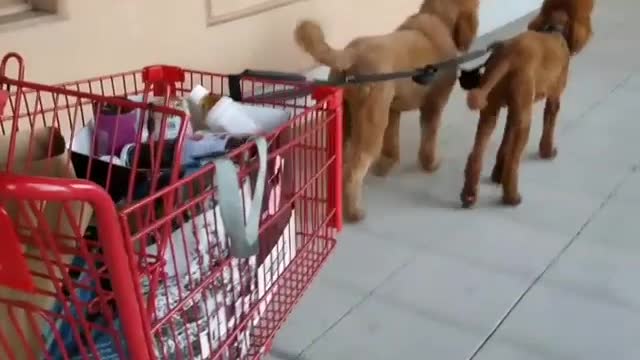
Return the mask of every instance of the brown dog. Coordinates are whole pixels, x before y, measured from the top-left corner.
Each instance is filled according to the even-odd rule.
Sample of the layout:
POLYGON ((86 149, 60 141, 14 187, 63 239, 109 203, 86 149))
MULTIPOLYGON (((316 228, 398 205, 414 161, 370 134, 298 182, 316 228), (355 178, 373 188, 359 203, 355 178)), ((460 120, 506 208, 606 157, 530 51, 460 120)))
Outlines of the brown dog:
MULTIPOLYGON (((358 221, 364 218, 361 200, 363 179, 375 160, 374 173, 380 176, 385 176, 399 159, 399 123, 401 112, 421 109, 421 144, 419 152, 419 159, 424 170, 431 172, 437 170, 439 163, 436 148, 442 112, 456 81, 456 69, 451 69, 437 74, 433 82, 427 86, 418 85, 409 79, 349 86, 345 90, 345 139, 344 214, 347 221, 358 221)), ((418 14, 411 16, 393 32, 385 35, 356 38, 341 50, 333 49, 327 44, 322 30, 317 23, 308 20, 300 23, 296 29, 295 36, 297 43, 317 61, 331 68, 330 79, 343 79, 349 75, 375 74, 416 69, 455 57, 459 52, 468 50, 477 33, 479 0, 425 0, 418 14)))
POLYGON ((477 199, 478 186, 484 153, 489 139, 495 128, 500 109, 508 107, 508 115, 502 141, 491 176, 492 182, 503 185, 503 202, 508 205, 516 206, 522 201, 518 188, 518 174, 521 157, 529 137, 533 104, 539 100, 546 99, 542 137, 539 144, 540 158, 551 159, 557 155, 554 139, 554 131, 562 93, 566 87, 570 58, 582 50, 592 36, 591 22, 594 0, 545 0, 539 14, 529 25, 529 31, 498 44, 486 63, 486 69, 480 78, 478 87, 468 93, 468 107, 473 110, 481 110, 474 146, 469 156, 465 171, 465 181, 461 196, 462 206, 469 207, 474 205, 477 199))

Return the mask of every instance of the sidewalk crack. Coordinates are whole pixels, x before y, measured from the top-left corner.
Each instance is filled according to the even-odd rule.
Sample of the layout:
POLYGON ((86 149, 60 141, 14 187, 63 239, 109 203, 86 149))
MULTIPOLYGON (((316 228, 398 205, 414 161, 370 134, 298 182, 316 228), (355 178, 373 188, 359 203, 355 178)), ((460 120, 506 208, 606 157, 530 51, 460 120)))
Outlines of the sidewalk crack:
POLYGON ((564 247, 558 252, 538 275, 522 293, 517 297, 515 301, 507 310, 484 340, 479 345, 467 360, 474 360, 502 326, 515 309, 530 292, 540 281, 549 270, 558 263, 561 258, 583 233, 592 222, 604 209, 617 194, 621 188, 633 174, 637 173, 640 169, 640 162, 631 167, 630 171, 617 183, 601 203, 587 219, 564 247))

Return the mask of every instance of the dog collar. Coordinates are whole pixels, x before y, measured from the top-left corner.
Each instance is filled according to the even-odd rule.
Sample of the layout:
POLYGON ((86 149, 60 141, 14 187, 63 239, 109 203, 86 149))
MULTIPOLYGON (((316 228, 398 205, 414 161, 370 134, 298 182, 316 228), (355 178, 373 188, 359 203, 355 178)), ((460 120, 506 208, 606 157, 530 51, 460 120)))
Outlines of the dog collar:
POLYGON ((545 33, 554 33, 563 34, 563 29, 559 26, 549 24, 540 30, 538 30, 538 32, 545 33))
POLYGON ((548 24, 540 30, 538 30, 538 32, 546 34, 554 35, 558 36, 562 39, 563 43, 567 45, 568 47, 568 42, 565 36, 564 30, 562 27, 550 24, 548 24))

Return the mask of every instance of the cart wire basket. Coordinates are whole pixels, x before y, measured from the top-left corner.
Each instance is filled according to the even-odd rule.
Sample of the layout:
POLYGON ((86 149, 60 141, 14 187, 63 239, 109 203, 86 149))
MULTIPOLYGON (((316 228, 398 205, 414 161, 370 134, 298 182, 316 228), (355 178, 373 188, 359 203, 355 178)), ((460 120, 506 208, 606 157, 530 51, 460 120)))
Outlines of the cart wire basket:
POLYGON ((254 138, 241 139, 225 154, 237 166, 243 212, 260 211, 259 250, 256 256, 233 258, 219 208, 214 163, 201 161, 197 167, 187 168, 180 159, 186 146, 190 110, 178 107, 175 102, 200 84, 215 94, 229 94, 228 76, 161 65, 134 71, 52 86, 25 81, 23 58, 11 52, 0 63, 0 229, 5 239, 0 257, 0 358, 13 360, 34 359, 259 359, 269 352, 274 336, 336 246, 336 234, 341 229, 342 125, 342 92, 337 89, 320 87, 301 95, 294 84, 254 78, 240 78, 244 105, 255 110, 287 114, 288 120, 265 136, 268 145, 265 188, 261 209, 251 209, 259 163, 254 138), (105 125, 122 127, 105 137, 98 127, 105 125), (295 99, 264 95, 281 93, 299 93, 295 99), (167 136, 173 125, 176 136, 167 136))

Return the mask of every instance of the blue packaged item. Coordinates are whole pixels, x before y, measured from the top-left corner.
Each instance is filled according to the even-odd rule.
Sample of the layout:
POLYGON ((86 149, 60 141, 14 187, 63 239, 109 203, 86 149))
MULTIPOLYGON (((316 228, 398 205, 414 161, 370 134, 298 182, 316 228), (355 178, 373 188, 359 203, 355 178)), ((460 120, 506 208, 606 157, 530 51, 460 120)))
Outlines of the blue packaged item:
MULTIPOLYGON (((102 312, 88 310, 91 303, 98 299, 98 286, 102 289, 101 293, 112 291, 108 276, 102 276, 98 279, 91 278, 87 270, 87 261, 80 257, 74 257, 69 274, 74 284, 73 289, 76 302, 83 305, 82 309, 76 308, 72 301, 56 302, 50 312, 64 314, 65 318, 84 319, 91 324, 89 329, 80 327, 79 321, 58 320, 52 325, 55 329, 43 328, 43 340, 47 350, 46 360, 112 360, 129 359, 119 354, 127 354, 127 347, 121 332, 121 323, 114 303, 109 304, 114 321, 110 323, 102 312), (70 311, 65 314, 65 303, 70 311), (79 336, 75 337, 74 328, 79 336), (95 348, 95 354, 90 352, 95 348)), ((182 359, 192 348, 194 359, 208 358, 212 350, 210 342, 219 343, 221 334, 215 332, 222 327, 226 328, 227 324, 220 314, 224 306, 218 303, 222 298, 215 293, 209 297, 205 307, 203 300, 193 302, 188 310, 196 316, 189 318, 177 316, 154 336, 156 346, 155 351, 157 356, 170 360, 182 359)), ((169 281, 160 283, 168 293, 177 291, 173 282, 169 281)), ((148 282, 142 282, 144 296, 151 296, 148 282)), ((96 262, 95 267, 99 269, 103 265, 96 262)), ((68 297, 72 298, 67 288, 68 297)))
POLYGON ((199 139, 188 138, 184 139, 182 153, 181 165, 186 165, 197 161, 201 159, 218 157, 224 155, 229 150, 227 147, 228 141, 231 137, 227 134, 203 133, 199 139))
MULTIPOLYGON (((124 341, 119 345, 114 342, 114 338, 107 333, 97 330, 101 328, 107 329, 115 327, 115 333, 120 334, 120 323, 114 308, 114 324, 109 324, 102 314, 91 314, 79 311, 74 307, 72 302, 67 302, 74 318, 83 317, 92 323, 90 338, 79 328, 83 349, 91 349, 88 344, 89 338, 94 342, 98 357, 88 353, 88 357, 84 357, 73 334, 73 328, 74 324, 60 320, 55 323, 56 331, 59 336, 57 340, 52 331, 44 332, 43 336, 48 349, 48 359, 61 360, 67 359, 72 360, 96 359, 107 360, 119 360, 118 347, 121 349, 122 353, 126 353, 126 345, 124 341)), ((97 299, 96 284, 95 279, 91 279, 86 271, 81 271, 74 282, 83 284, 84 286, 75 288, 75 295, 80 303, 88 304, 97 299)), ((86 269, 86 261, 80 257, 75 257, 72 263, 73 268, 86 269)), ((63 303, 57 302, 52 310, 55 313, 64 313, 63 303)))

